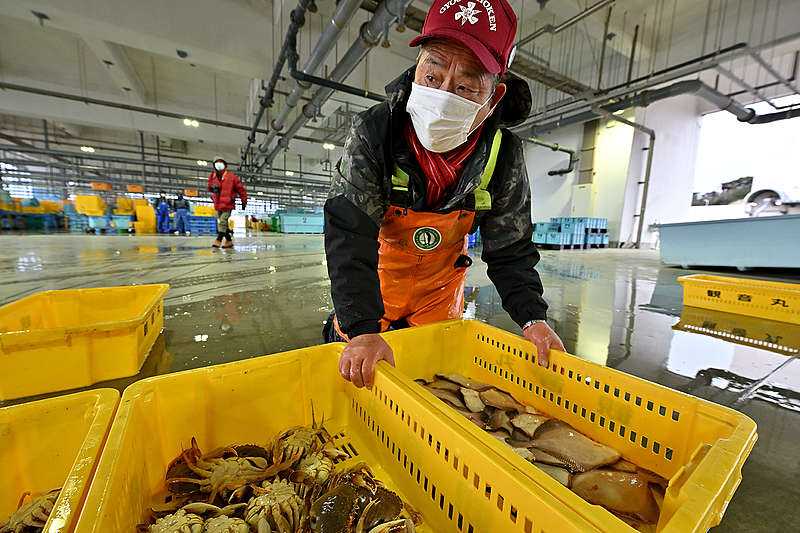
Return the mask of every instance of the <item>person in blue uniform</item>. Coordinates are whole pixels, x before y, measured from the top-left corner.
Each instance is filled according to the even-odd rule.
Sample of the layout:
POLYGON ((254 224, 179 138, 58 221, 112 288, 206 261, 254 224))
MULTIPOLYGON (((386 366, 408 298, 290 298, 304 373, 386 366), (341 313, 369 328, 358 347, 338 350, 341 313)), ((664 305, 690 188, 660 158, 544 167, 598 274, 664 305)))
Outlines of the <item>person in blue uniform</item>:
POLYGON ((160 233, 170 233, 169 213, 170 207, 165 195, 165 192, 162 191, 156 205, 157 231, 160 233))

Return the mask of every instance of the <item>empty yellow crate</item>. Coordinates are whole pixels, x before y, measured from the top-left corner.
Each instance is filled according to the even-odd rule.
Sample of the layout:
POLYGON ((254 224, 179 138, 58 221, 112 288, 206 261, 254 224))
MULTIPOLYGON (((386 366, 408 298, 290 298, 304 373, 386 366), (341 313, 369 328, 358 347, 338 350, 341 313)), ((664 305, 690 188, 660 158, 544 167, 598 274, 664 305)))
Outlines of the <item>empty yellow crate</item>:
POLYGON ((193 209, 193 215, 198 216, 211 216, 216 217, 216 212, 213 206, 203 205, 194 205, 192 209, 193 209))
POLYGON ((97 389, 0 409, 0 512, 0 523, 13 513, 23 492, 30 492, 37 495, 62 486, 62 491, 44 529, 45 533, 66 533, 73 530, 108 433, 120 394, 114 389, 97 389))
POLYGON ((155 227, 156 221, 156 217, 154 207, 145 205, 143 206, 137 206, 135 210, 136 212, 136 221, 154 225, 155 227))
MULTIPOLYGON (((377 371, 373 390, 356 389, 338 375, 338 358, 344 344, 331 344, 212 367, 176 373, 139 381, 126 389, 75 532, 84 533, 133 531, 136 524, 145 520, 152 495, 163 486, 166 465, 195 437, 204 451, 235 442, 266 444, 278 431, 299 424, 312 424, 312 402, 318 420, 324 415, 324 426, 335 437, 335 445, 352 456, 342 466, 365 460, 380 478, 424 516, 424 524, 416 529, 421 533, 492 532, 523 531, 523 517, 547 513, 555 531, 563 531, 569 522, 558 512, 559 501, 547 501, 532 510, 516 506, 517 524, 510 521, 511 506, 501 506, 484 496, 486 483, 497 493, 512 499, 520 490, 515 473, 501 466, 505 461, 485 451, 481 443, 464 437, 446 415, 428 407, 403 376, 383 362, 377 371)), ((587 531, 591 523, 577 519, 587 531)))
POLYGON ((76 211, 80 214, 84 214, 92 216, 100 216, 106 213, 106 204, 100 196, 92 195, 77 195, 75 201, 76 211))
POLYGON ((800 284, 741 278, 697 274, 677 278, 684 289, 683 303, 688 306, 699 307, 796 324, 800 324, 800 284))
MULTIPOLYGON (((586 435, 621 452, 626 459, 670 479, 658 527, 660 532, 679 533, 704 532, 718 523, 741 479, 741 468, 756 440, 756 424, 744 414, 558 351, 551 354, 549 369, 535 363, 536 346, 520 337, 479 322, 456 320, 389 333, 384 336, 393 348, 398 370, 413 378, 430 378, 436 373, 457 373, 498 387, 514 395, 520 401, 568 423, 586 435)), ((537 532, 609 531, 634 533, 633 529, 601 507, 586 502, 457 413, 414 382, 411 389, 428 405, 423 409, 437 409, 450 419, 451 432, 468 436, 499 464, 499 469, 515 477, 519 485, 513 490, 498 490, 492 479, 481 476, 479 495, 485 494, 496 504, 495 509, 504 508, 505 525, 496 529, 478 528, 474 531, 537 532), (553 515, 562 517, 559 523, 553 515)))
POLYGON ((0 308, 0 400, 10 399, 86 386, 101 381, 134 375, 139 371, 163 325, 163 298, 170 286, 165 284, 154 285, 49 291, 37 293, 0 308))

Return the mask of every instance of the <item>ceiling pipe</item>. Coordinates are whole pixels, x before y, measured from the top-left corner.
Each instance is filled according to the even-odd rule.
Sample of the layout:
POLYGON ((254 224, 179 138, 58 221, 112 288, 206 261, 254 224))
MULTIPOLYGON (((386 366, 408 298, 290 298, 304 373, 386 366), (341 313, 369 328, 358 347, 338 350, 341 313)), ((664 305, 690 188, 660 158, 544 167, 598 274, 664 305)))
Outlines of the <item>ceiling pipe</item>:
POLYGON ((577 155, 577 151, 562 146, 556 143, 549 143, 533 137, 531 138, 526 138, 525 140, 530 143, 549 148, 554 151, 560 151, 569 154, 570 158, 568 163, 568 167, 564 169, 554 170, 549 171, 547 175, 551 176, 564 175, 572 172, 579 159, 577 155))
POLYGON ((624 97, 637 91, 646 89, 699 73, 725 62, 734 60, 754 52, 758 52, 786 44, 792 43, 800 38, 800 32, 796 32, 756 46, 750 46, 744 41, 731 46, 666 68, 604 90, 600 93, 587 97, 586 93, 580 93, 574 96, 549 105, 542 111, 528 117, 525 124, 516 127, 514 131, 520 131, 534 123, 548 120, 555 116, 562 116, 588 107, 592 105, 610 101, 615 98, 624 97))
MULTIPOLYGON (((715 90, 699 80, 685 80, 663 88, 645 91, 633 96, 602 106, 602 110, 612 113, 633 107, 646 107, 657 101, 686 94, 694 94, 710 102, 719 108, 735 115, 739 121, 754 124, 760 124, 783 120, 800 116, 800 108, 796 108, 765 115, 759 115, 752 109, 744 106, 732 98, 715 90)), ((594 111, 587 111, 572 116, 532 127, 525 134, 530 135, 538 135, 562 127, 574 124, 583 123, 597 118, 598 114, 594 111)))
POLYGON ((272 106, 275 89, 288 54, 291 44, 291 40, 296 38, 298 31, 305 23, 305 11, 309 9, 312 13, 318 10, 313 0, 299 0, 297 7, 290 14, 290 23, 275 66, 264 94, 259 100, 259 109, 247 139, 247 143, 242 152, 242 158, 239 166, 240 170, 245 164, 252 145, 255 141, 257 130, 266 109, 272 106))
POLYGON ((333 90, 346 93, 380 102, 386 101, 387 96, 356 87, 333 81, 328 79, 306 74, 296 69, 296 61, 289 60, 289 70, 291 77, 298 81, 316 85, 333 89, 333 90))
MULTIPOLYGON (((361 5, 361 0, 341 0, 338 5, 331 20, 309 56, 303 69, 304 74, 313 75, 334 49, 334 45, 339 38, 343 29, 348 25, 361 5)), ((261 160, 278 133, 284 128, 285 122, 298 103, 302 94, 312 85, 307 82, 295 80, 294 86, 278 115, 270 124, 270 131, 260 145, 254 159, 255 165, 261 160)), ((296 70, 298 55, 296 50, 297 36, 296 32, 291 35, 287 35, 288 47, 285 55, 291 66, 296 70)))
POLYGON ((648 147, 648 153, 645 174, 642 184, 642 189, 640 207, 638 215, 638 225, 635 246, 638 250, 641 246, 641 241, 644 223, 644 218, 646 207, 649 188, 656 135, 653 130, 641 124, 629 120, 598 107, 592 109, 602 116, 604 116, 611 120, 625 124, 648 135, 650 139, 648 147))
POLYGON ((547 24, 538 29, 531 34, 525 37, 516 43, 518 47, 522 46, 547 33, 556 34, 570 27, 608 5, 612 4, 617 0, 602 0, 556 26, 551 24, 547 24))
MULTIPOLYGON (((406 9, 412 0, 384 0, 376 9, 372 18, 361 26, 358 37, 353 43, 329 76, 329 80, 340 83, 347 77, 364 58, 370 50, 379 44, 391 25, 403 19, 406 9)), ((320 87, 315 92, 310 102, 304 106, 302 114, 298 116, 274 148, 259 166, 259 170, 266 165, 271 163, 280 151, 288 148, 289 142, 304 125, 309 120, 317 116, 322 105, 334 92, 334 88, 320 87)))

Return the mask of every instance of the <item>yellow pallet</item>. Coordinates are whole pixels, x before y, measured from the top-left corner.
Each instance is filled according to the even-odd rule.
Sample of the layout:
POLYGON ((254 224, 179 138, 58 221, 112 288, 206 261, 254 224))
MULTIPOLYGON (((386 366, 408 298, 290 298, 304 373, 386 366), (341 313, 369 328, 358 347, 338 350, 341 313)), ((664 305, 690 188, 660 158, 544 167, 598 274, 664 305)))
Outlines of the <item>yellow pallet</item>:
POLYGON ((48 533, 66 533, 73 530, 108 433, 120 394, 114 389, 96 389, 88 391, 0 409, 0 480, 0 522, 13 513, 23 492, 29 491, 36 495, 62 486, 62 490, 48 521, 43 530, 48 533))
POLYGON ((683 306, 680 321, 673 329, 695 333, 717 338, 738 344, 746 345, 765 350, 787 355, 800 352, 800 325, 774 321, 742 315, 687 306, 683 306))
POLYGON ((163 326, 163 299, 170 285, 154 285, 49 291, 37 293, 0 308, 0 401, 86 386, 102 381, 135 375, 140 369, 163 326))
MULTIPOLYGON (((389 333, 384 336, 394 350, 398 371, 412 378, 430 378, 438 372, 458 373, 509 391, 520 401, 568 423, 586 435, 621 452, 626 459, 670 479, 658 528, 661 533, 701 533, 718 524, 741 478, 741 468, 757 438, 755 422, 738 412, 564 353, 552 353, 549 369, 535 364, 535 345, 517 336, 478 322, 457 320, 389 333)), ((482 468, 480 484, 476 480, 471 502, 480 502, 486 494, 494 504, 484 511, 496 517, 491 527, 476 527, 475 532, 557 531, 562 532, 594 531, 634 533, 632 528, 601 507, 589 504, 444 404, 419 385, 411 383, 412 392, 424 406, 412 411, 437 410, 449 420, 447 433, 464 435, 470 443, 479 443, 482 456, 497 465, 491 473, 482 468), (494 479, 503 472, 513 477, 516 485, 500 487, 494 479)), ((474 462, 474 456, 449 447, 463 461, 474 462)), ((439 432, 434 438, 449 438, 439 432)))
POLYGON ((677 278, 684 289, 683 303, 688 306, 706 308, 731 313, 751 316, 800 325, 800 284, 789 283, 730 277, 697 274, 677 278))

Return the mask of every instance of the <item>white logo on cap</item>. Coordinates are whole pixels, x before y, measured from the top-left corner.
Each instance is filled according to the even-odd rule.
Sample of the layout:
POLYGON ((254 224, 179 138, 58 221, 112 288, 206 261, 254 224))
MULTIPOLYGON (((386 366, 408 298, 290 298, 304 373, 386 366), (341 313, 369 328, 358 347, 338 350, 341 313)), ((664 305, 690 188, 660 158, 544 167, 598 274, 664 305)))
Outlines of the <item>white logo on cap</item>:
POLYGON ((459 6, 460 12, 455 14, 455 21, 461 20, 462 26, 468 21, 473 25, 477 23, 478 19, 475 15, 482 12, 482 11, 475 9, 476 3, 474 2, 468 2, 467 6, 459 6))

